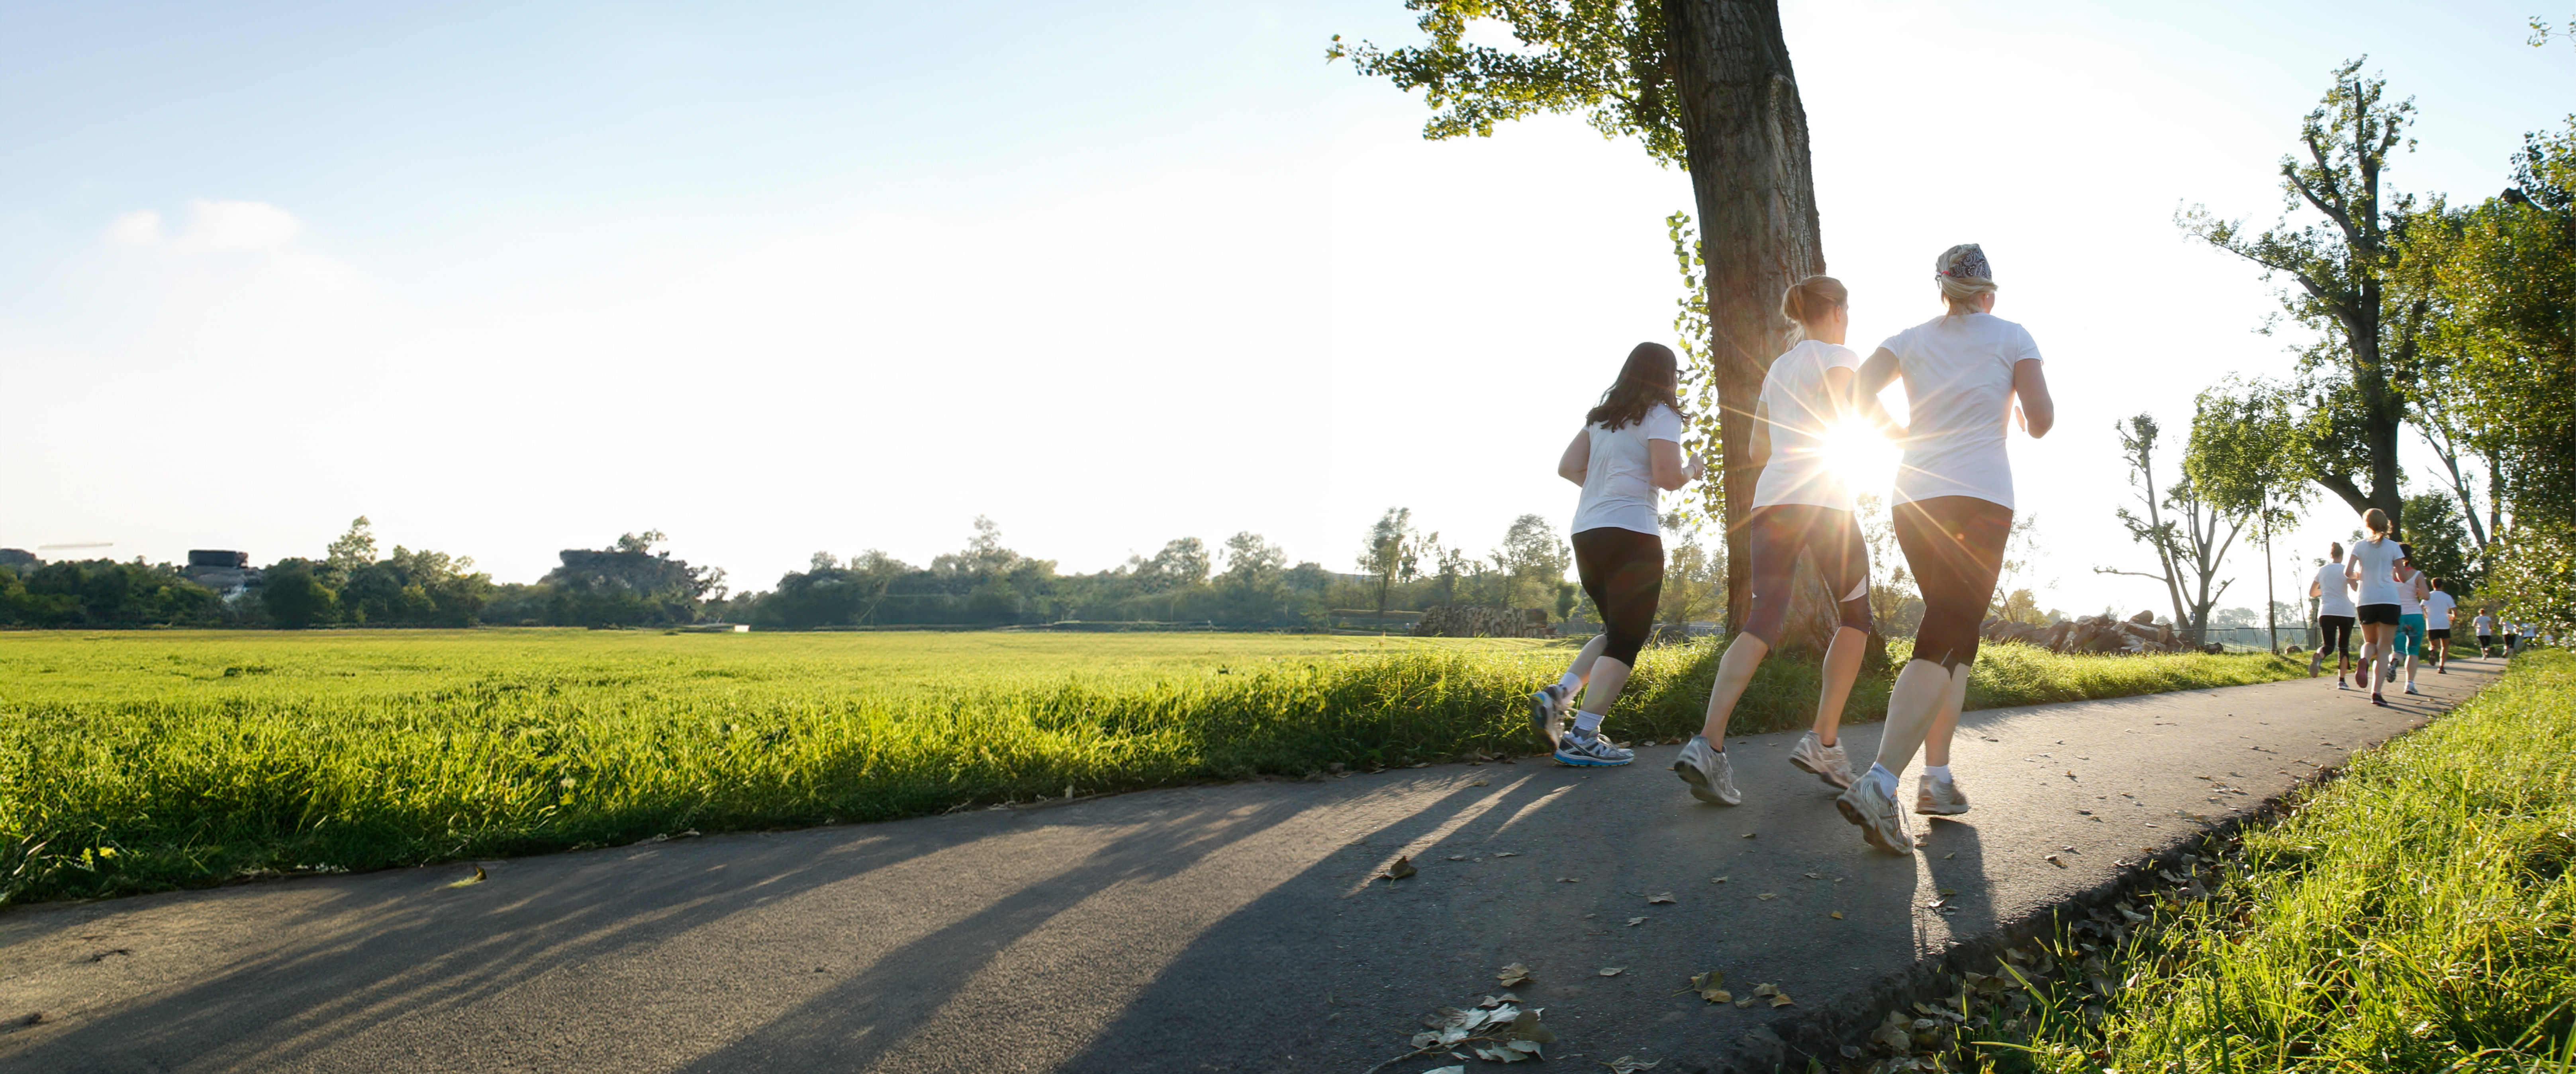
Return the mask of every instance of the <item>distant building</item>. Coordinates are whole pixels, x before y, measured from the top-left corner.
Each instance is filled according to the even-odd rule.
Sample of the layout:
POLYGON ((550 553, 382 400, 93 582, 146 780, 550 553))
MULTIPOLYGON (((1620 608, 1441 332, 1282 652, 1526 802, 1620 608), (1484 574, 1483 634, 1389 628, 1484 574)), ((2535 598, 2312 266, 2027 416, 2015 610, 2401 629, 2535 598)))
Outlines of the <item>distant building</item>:
POLYGON ((187 579, 214 592, 227 601, 235 600, 260 583, 263 571, 250 565, 247 552, 228 550, 191 550, 188 554, 188 564, 181 573, 187 579))

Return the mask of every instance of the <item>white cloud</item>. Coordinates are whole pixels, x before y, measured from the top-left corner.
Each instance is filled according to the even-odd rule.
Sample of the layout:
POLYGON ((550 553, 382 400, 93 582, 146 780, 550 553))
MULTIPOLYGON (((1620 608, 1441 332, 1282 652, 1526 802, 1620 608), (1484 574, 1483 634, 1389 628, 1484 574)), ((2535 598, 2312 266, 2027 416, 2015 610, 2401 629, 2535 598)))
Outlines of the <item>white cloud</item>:
POLYGON ((120 214, 107 227, 106 238, 115 245, 160 251, 177 255, 250 255, 262 262, 268 276, 302 294, 323 297, 349 295, 361 290, 356 273, 345 262, 307 249, 298 242, 305 226, 293 213, 272 203, 198 198, 188 201, 186 226, 173 233, 166 229, 161 212, 146 209, 120 214))

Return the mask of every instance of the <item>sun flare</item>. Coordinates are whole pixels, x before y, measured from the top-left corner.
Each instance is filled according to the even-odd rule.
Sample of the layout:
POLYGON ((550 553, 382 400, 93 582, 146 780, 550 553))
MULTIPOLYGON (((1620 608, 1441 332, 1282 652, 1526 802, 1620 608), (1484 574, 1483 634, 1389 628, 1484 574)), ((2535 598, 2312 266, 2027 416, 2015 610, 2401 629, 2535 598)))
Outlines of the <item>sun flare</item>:
POLYGON ((1823 453, 1834 471, 1854 493, 1884 494, 1892 484, 1903 453, 1899 447, 1863 422, 1847 421, 1827 428, 1823 436, 1823 453))

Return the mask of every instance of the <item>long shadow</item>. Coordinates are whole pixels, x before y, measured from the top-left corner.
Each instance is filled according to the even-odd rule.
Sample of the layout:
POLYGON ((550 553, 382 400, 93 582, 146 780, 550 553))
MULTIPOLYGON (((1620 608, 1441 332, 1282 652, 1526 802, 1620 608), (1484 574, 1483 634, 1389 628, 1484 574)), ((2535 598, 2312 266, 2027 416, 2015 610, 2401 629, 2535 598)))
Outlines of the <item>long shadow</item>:
MULTIPOLYGON (((308 938, 138 1003, 89 1015, 16 1053, 11 1064, 51 1071, 174 1069, 202 1064, 247 1069, 289 1067, 394 1022, 467 1007, 550 973, 650 949, 769 904, 1010 830, 970 817, 668 845, 643 854, 597 851, 571 875, 531 889, 496 867, 493 881, 454 892, 442 888, 456 870, 305 881, 339 889, 269 924, 278 934, 308 938), (745 857, 749 838, 773 843, 745 857)), ((938 1000, 995 948, 1064 907, 1110 885, 1167 874, 1296 814, 1296 803, 1276 803, 1244 813, 1202 808, 1175 810, 1112 841, 1080 868, 1046 877, 881 960, 897 973, 848 985, 807 1019, 818 1039, 848 1040, 857 1030, 894 1029, 938 1000)), ((733 1050, 734 1069, 761 1069, 753 1058, 776 1033, 757 1033, 733 1050)))

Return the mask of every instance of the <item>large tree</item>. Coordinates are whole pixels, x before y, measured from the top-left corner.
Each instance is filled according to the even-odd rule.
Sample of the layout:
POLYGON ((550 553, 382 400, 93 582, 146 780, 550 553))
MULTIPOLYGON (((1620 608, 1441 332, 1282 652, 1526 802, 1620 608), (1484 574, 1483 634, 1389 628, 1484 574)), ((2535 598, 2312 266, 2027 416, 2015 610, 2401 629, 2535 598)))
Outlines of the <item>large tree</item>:
POLYGON ((2400 425, 2407 410, 2401 387, 2412 374, 2429 304, 2420 293, 2398 285, 2404 221, 2416 211, 2412 197, 2383 191, 2382 178, 2392 153, 2414 145, 2404 134, 2414 115, 2413 101, 2387 102, 2384 79, 2360 75, 2363 60, 2352 60, 2335 70, 2333 86, 2301 125, 2301 152, 2280 160, 2281 187, 2287 204, 2284 219, 2259 235, 2247 236, 2238 221, 2221 220, 2198 205, 2180 215, 2180 224, 2201 240, 2262 267, 2267 278, 2286 275, 2296 286, 2280 293, 2290 317, 2317 336, 2300 357, 2303 387, 2314 405, 2305 428, 2309 477, 2359 512, 2376 506, 2402 527, 2403 506, 2397 457, 2400 425), (2306 210, 2324 218, 2295 224, 2290 215, 2306 210))
MULTIPOLYGON (((1700 225, 1697 253, 1704 265, 1709 337, 1690 341, 1701 420, 1715 419, 1719 434, 1711 465, 1723 467, 1717 512, 1725 523, 1729 565, 1747 562, 1741 525, 1759 469, 1747 466, 1754 402, 1770 359, 1786 348, 1791 324, 1777 312, 1778 297, 1794 280, 1824 271, 1805 117, 1775 0, 1406 0, 1429 43, 1392 49, 1334 39, 1327 58, 1351 58, 1364 76, 1384 77, 1405 90, 1421 89, 1435 113, 1423 132, 1429 139, 1490 135, 1497 123, 1544 113, 1578 113, 1608 137, 1635 137, 1657 163, 1682 166, 1690 176, 1700 225), (1467 42, 1469 23, 1482 19, 1504 24, 1526 48, 1508 51, 1467 42)), ((1742 623, 1748 595, 1743 573, 1729 570, 1726 604, 1730 623, 1742 623)))
POLYGON ((2305 480, 2305 453, 2294 418, 2294 389, 2260 380, 2240 383, 2231 378, 2199 394, 2185 456, 2184 473, 2194 492, 2225 516, 2255 520, 2265 556, 2268 646, 2278 651, 2278 603, 2274 589, 2272 539, 2274 532, 2297 521, 2291 508, 2305 504, 2313 492, 2305 480))

